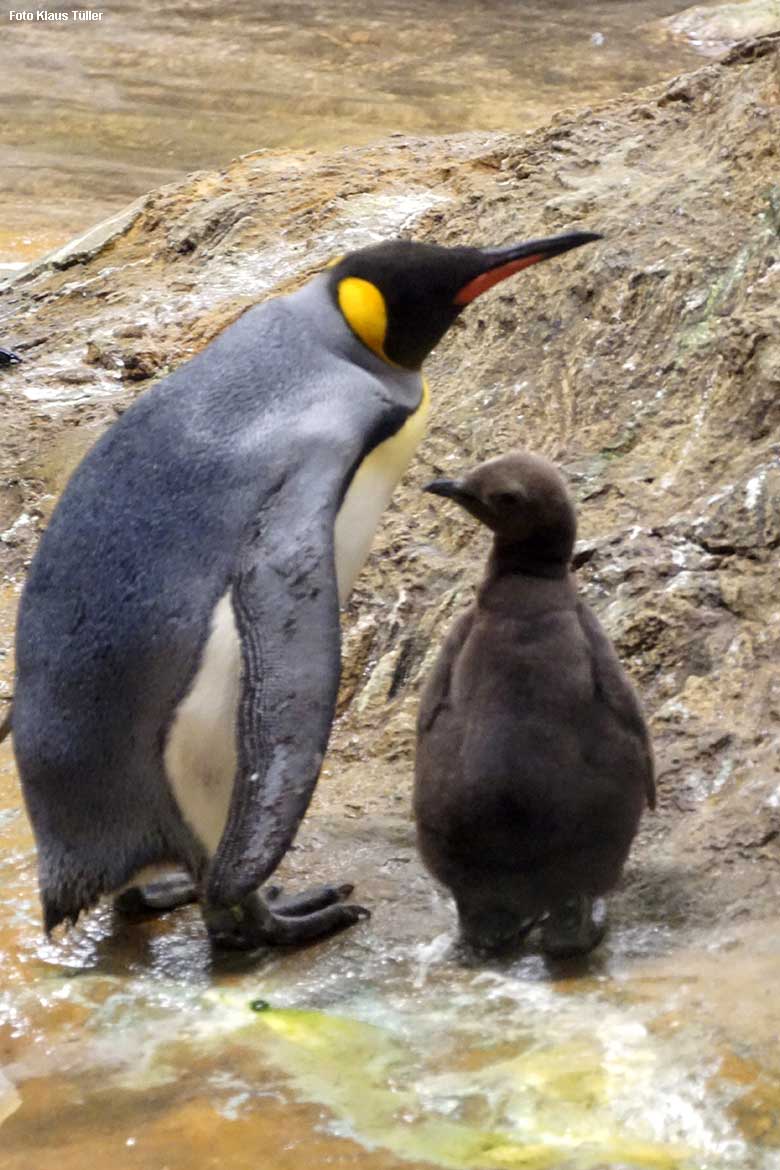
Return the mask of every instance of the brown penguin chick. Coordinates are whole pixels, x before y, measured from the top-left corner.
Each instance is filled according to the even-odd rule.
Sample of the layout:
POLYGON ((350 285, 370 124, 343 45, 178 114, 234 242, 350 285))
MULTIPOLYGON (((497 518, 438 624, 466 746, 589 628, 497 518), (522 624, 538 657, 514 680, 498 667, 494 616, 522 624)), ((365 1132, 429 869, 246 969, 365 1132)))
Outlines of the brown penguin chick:
POLYGON ((475 603, 451 629, 422 695, 419 713, 414 802, 419 848, 428 869, 455 895, 464 941, 491 950, 517 941, 545 914, 542 944, 548 954, 560 957, 588 952, 603 938, 605 923, 594 910, 594 900, 617 884, 646 803, 654 808, 655 788, 651 746, 638 699, 595 615, 578 596, 570 565, 576 532, 575 510, 560 473, 546 460, 524 452, 491 459, 461 480, 436 480, 424 490, 453 499, 495 533, 493 547, 475 603))

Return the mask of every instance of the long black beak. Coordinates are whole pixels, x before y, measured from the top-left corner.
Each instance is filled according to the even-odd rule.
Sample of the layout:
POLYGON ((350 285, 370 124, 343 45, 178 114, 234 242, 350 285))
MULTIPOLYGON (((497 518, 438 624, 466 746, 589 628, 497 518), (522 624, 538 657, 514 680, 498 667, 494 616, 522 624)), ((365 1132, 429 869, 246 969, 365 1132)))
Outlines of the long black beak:
POLYGON ((598 233, 577 231, 546 238, 528 241, 499 248, 482 249, 485 265, 484 270, 459 290, 454 299, 454 304, 466 305, 494 285, 524 268, 556 256, 583 245, 604 238, 598 233))
POLYGON ((538 257, 543 260, 548 259, 583 245, 604 238, 600 233, 576 231, 555 236, 492 249, 482 249, 488 263, 487 267, 491 268, 518 260, 538 257))

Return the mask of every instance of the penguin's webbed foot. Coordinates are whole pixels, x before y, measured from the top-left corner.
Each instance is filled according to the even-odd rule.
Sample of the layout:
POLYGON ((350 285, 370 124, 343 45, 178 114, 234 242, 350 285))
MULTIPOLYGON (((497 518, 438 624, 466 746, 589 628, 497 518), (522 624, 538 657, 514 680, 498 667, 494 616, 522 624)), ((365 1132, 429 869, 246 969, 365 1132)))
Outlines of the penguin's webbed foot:
POLYGON ((239 906, 224 911, 204 906, 204 917, 212 944, 217 947, 230 949, 251 950, 269 946, 298 946, 333 934, 371 916, 368 909, 344 902, 352 892, 352 885, 335 886, 322 885, 299 895, 285 896, 278 887, 271 887, 262 894, 253 894, 239 906))
POLYGON ((562 959, 585 955, 595 948, 604 938, 607 928, 606 906, 602 899, 595 900, 587 895, 576 895, 552 910, 544 924, 541 943, 543 951, 551 958, 562 959))
POLYGON ((174 873, 155 881, 136 886, 129 887, 114 897, 113 904, 118 913, 130 918, 143 918, 158 915, 197 901, 198 897, 197 887, 187 873, 174 873))

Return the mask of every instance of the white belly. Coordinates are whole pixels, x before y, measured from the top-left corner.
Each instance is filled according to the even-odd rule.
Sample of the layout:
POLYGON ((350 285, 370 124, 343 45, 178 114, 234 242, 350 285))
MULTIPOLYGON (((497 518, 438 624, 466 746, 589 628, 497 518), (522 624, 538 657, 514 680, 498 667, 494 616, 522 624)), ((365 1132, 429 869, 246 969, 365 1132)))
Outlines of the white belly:
MULTIPOLYGON (((175 714, 163 753, 166 773, 181 814, 211 856, 216 852, 227 819, 237 763, 236 741, 241 669, 240 641, 229 591, 221 597, 213 612, 210 632, 194 682, 175 714)), ((358 468, 342 503, 334 528, 335 558, 340 603, 344 605, 369 552, 380 518, 424 433, 428 407, 428 391, 425 387, 420 407, 397 433, 374 449, 358 468)))
POLYGON ((211 855, 216 852, 226 821, 237 763, 236 735, 241 665, 240 644, 230 594, 226 592, 213 610, 211 629, 197 674, 189 691, 177 710, 168 735, 164 753, 164 764, 169 782, 183 817, 211 855))

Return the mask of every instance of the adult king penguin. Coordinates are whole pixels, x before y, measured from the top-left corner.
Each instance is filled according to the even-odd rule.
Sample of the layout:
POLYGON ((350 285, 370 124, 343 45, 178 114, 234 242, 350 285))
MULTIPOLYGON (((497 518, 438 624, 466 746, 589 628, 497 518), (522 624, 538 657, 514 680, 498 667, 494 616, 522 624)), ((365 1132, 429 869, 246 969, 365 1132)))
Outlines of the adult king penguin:
POLYGON ((101 895, 120 892, 119 905, 163 909, 197 897, 213 941, 247 949, 266 943, 298 943, 353 923, 366 912, 344 902, 351 887, 323 887, 294 899, 262 897, 257 891, 290 847, 315 786, 332 724, 340 670, 339 610, 367 554, 380 516, 423 434, 429 403, 420 365, 466 305, 494 284, 520 270, 600 237, 576 232, 496 249, 388 242, 349 254, 294 293, 248 310, 198 355, 148 391, 110 428, 75 471, 51 519, 29 572, 20 607, 12 726, 16 757, 38 849, 40 890, 46 931, 92 907, 101 895), (144 886, 150 867, 183 866, 189 879, 144 886))

